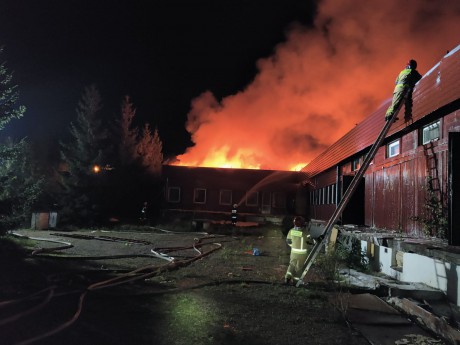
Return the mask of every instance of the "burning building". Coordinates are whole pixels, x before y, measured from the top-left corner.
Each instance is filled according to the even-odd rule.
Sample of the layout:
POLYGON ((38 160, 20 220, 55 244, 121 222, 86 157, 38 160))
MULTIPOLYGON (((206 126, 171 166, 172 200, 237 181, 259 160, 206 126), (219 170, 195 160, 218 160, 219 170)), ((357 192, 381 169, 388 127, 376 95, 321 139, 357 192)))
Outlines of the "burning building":
MULTIPOLYGON (((417 237, 430 236, 448 236, 450 244, 460 245, 460 205, 457 200, 460 193, 460 166, 460 46, 457 46, 428 71, 414 88, 412 109, 402 108, 398 120, 392 126, 384 141, 363 177, 357 190, 342 214, 341 222, 397 231, 417 237)), ((315 187, 309 187, 309 204, 308 213, 312 219, 328 220, 367 153, 384 125, 385 111, 389 105, 388 101, 314 159, 302 171, 315 187)))
POLYGON ((291 171, 275 171, 271 170, 216 168, 172 166, 164 166, 163 170, 165 198, 164 213, 177 218, 197 220, 210 220, 230 222, 230 215, 233 205, 237 204, 239 221, 262 221, 269 220, 275 222, 281 222, 286 215, 292 215, 306 210, 305 199, 299 195, 299 186, 303 178, 301 172, 291 171))

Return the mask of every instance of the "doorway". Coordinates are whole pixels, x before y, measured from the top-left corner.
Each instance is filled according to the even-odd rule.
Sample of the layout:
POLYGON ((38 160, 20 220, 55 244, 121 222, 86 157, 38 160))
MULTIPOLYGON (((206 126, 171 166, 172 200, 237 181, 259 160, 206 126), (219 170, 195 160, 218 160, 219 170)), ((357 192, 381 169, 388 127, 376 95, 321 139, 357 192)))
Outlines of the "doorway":
MULTIPOLYGON (((365 197, 365 182, 364 178, 361 178, 354 192, 351 196, 349 201, 342 214, 342 224, 349 224, 362 225, 365 223, 364 219, 365 197)), ((353 180, 354 176, 343 175, 342 190, 341 195, 343 196, 353 180)))

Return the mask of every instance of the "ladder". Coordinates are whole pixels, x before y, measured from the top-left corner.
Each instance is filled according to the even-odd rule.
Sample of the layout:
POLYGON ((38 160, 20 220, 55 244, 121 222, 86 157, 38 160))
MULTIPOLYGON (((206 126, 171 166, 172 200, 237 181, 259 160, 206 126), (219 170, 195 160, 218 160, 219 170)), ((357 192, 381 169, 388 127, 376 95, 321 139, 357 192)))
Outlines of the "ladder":
POLYGON ((296 284, 298 288, 303 282, 303 280, 317 256, 329 237, 336 221, 339 218, 358 186, 360 181, 368 167, 370 163, 374 158, 383 141, 401 109, 402 106, 410 90, 409 88, 405 93, 400 102, 396 105, 395 110, 389 121, 386 122, 377 139, 372 146, 366 156, 361 167, 353 179, 326 225, 323 233, 319 238, 318 242, 314 245, 305 262, 303 268, 303 272, 296 284))
POLYGON ((434 228, 429 230, 431 236, 436 236, 439 229, 439 223, 440 219, 445 213, 443 205, 443 194, 441 186, 438 168, 438 159, 434 149, 433 140, 424 145, 424 153, 426 158, 427 174, 428 172, 427 181, 428 186, 425 207, 429 214, 428 215, 434 223, 434 228))
POLYGON ((428 175, 428 186, 430 191, 434 193, 442 205, 442 196, 443 198, 442 192, 440 188, 441 186, 439 177, 438 166, 438 161, 437 156, 434 150, 434 146, 433 141, 431 141, 424 145, 424 153, 426 158, 426 162, 428 175))

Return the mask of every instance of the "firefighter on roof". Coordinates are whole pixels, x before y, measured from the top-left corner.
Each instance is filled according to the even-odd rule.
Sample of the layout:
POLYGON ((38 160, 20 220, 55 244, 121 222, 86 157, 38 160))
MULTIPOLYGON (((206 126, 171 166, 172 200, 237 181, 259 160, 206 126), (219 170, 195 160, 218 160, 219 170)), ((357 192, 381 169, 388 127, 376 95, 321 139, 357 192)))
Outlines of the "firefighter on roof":
POLYGON ((310 237, 309 232, 305 227, 305 223, 303 217, 297 216, 293 219, 294 227, 288 232, 286 240, 287 244, 291 247, 290 261, 285 277, 285 284, 294 283, 299 280, 300 275, 301 277, 303 266, 307 257, 307 241, 310 237))
POLYGON ((409 91, 406 100, 406 118, 409 118, 408 112, 411 106, 412 98, 412 90, 415 85, 422 77, 416 69, 417 67, 417 63, 415 60, 411 59, 407 64, 404 70, 401 71, 396 79, 395 84, 395 90, 394 88, 392 103, 388 109, 385 116, 385 120, 389 121, 397 108, 402 101, 407 91, 409 91))

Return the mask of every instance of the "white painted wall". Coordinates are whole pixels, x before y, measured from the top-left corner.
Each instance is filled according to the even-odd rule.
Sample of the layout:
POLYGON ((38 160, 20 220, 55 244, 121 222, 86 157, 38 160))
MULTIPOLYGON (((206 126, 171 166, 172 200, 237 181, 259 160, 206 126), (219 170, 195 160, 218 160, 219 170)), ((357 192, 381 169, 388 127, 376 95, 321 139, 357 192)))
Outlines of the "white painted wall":
POLYGON ((404 253, 403 258, 403 268, 402 281, 407 282, 419 282, 424 283, 432 287, 445 291, 447 290, 446 265, 443 261, 412 253, 404 253))
MULTIPOLYGON (((376 245, 374 249, 376 262, 378 267, 374 267, 375 270, 380 268, 380 272, 390 277, 403 282, 423 283, 433 288, 443 291, 451 302, 460 306, 460 266, 434 258, 412 253, 404 253, 403 258, 403 262, 402 273, 392 268, 393 262, 393 249, 376 245)), ((364 253, 366 253, 367 241, 361 241, 361 246, 364 253)))
POLYGON ((459 287, 460 267, 454 264, 437 259, 424 256, 412 253, 405 253, 403 257, 403 268, 402 281, 407 282, 420 282, 445 292, 449 300, 458 305, 460 305, 460 292, 459 287))
POLYGON ((394 273, 395 275, 395 270, 391 269, 392 263, 392 257, 393 249, 382 246, 375 246, 375 252, 378 253, 378 263, 381 272, 393 278, 395 278, 394 273))

